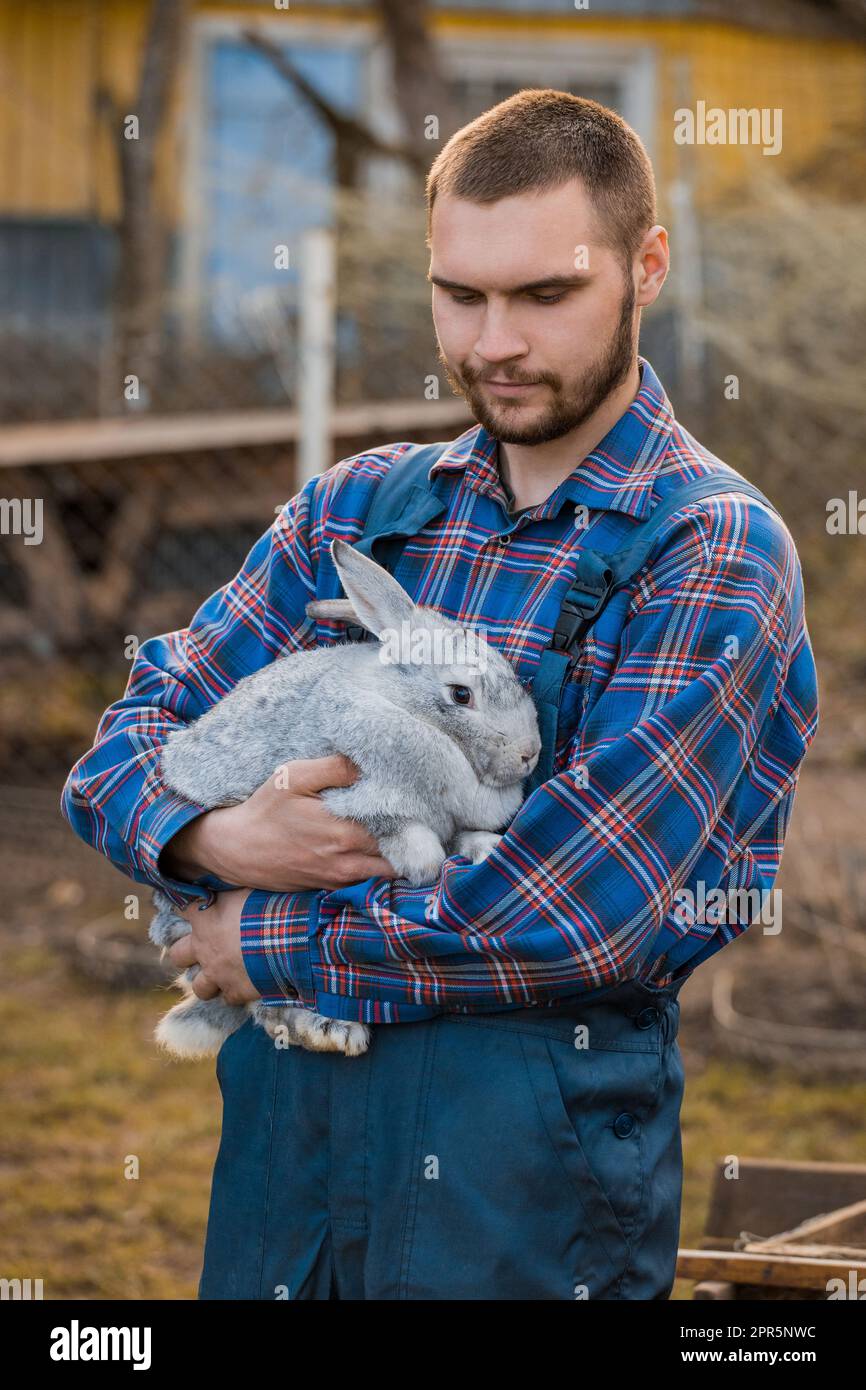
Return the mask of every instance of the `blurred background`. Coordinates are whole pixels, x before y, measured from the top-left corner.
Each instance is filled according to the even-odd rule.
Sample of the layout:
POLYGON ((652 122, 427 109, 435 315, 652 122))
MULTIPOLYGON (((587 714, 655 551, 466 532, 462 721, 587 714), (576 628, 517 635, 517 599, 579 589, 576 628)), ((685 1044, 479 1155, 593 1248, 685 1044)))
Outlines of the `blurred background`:
POLYGON ((684 1244, 696 1244, 705 1228, 712 1171, 720 1155, 865 1165, 866 775, 866 539, 856 527, 866 427, 866 8, 861 0, 740 0, 737 5, 686 0, 370 0, 245 0, 0 0, 0 825, 4 1110, 0 1274, 44 1278, 46 1297, 194 1297, 220 1113, 212 1066, 165 1063, 149 1036, 167 1002, 146 933, 148 894, 75 839, 59 813, 60 788, 106 705, 122 694, 137 642, 187 623, 201 600, 232 577, 252 543, 307 477, 360 450, 396 440, 451 439, 473 422, 441 376, 430 315, 422 178, 455 129, 520 88, 552 86, 601 101, 621 113, 644 139, 656 171, 660 219, 671 231, 672 271, 659 304, 644 313, 641 343, 688 430, 766 491, 785 513, 804 563, 809 624, 821 674, 822 726, 803 773, 783 870, 784 932, 763 936, 758 926, 698 970, 681 994, 686 1071, 684 1244), (768 156, 759 144, 677 144, 674 112, 695 106, 781 110, 782 149, 768 156), (43 500, 41 543, 13 533, 25 499, 43 500), (841 535, 828 528, 828 505, 839 497, 853 520, 841 535))

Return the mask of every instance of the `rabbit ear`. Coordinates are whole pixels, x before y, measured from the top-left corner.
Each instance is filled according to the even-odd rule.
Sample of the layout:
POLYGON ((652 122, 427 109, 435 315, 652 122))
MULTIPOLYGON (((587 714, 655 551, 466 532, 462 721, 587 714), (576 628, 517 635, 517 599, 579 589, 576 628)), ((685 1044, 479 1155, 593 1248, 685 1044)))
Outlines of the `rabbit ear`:
POLYGON ((402 621, 411 620, 416 610, 415 605, 402 587, 386 570, 341 539, 335 538, 331 544, 331 554, 340 579, 359 623, 377 636, 386 628, 398 628, 402 621))

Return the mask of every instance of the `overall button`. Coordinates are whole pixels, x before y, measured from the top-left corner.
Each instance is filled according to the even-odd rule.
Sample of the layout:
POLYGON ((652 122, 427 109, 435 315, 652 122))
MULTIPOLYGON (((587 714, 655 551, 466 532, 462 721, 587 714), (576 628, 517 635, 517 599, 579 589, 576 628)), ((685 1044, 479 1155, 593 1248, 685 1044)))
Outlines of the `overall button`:
POLYGON ((619 1115, 616 1119, 613 1126, 614 1132, 618 1138, 625 1138, 631 1135, 635 1127, 635 1122, 634 1118, 631 1114, 624 1112, 619 1115))
POLYGON ((643 1030, 648 1029, 655 1025, 659 1019, 659 1010, 653 1006, 649 1006, 645 1008, 636 1016, 635 1021, 637 1027, 643 1030))

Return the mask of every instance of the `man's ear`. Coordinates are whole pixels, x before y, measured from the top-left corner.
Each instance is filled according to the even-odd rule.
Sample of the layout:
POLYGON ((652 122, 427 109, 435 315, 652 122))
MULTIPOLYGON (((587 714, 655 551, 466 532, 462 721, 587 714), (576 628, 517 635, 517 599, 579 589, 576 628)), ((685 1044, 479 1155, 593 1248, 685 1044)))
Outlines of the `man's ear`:
POLYGON ((635 302, 637 307, 647 307, 657 299, 669 271, 670 259, 667 230, 657 223, 645 234, 637 255, 638 273, 635 302))

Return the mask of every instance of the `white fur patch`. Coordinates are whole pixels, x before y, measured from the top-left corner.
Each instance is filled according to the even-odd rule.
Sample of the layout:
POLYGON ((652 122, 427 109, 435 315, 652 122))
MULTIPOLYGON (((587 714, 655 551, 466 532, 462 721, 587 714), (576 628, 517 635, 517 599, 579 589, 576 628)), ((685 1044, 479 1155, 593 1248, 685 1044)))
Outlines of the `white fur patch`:
POLYGON ((317 1051, 340 1052, 348 1056, 357 1056, 367 1052, 370 1040, 370 1032, 366 1025, 325 1018, 309 1011, 304 1010, 296 1022, 297 1033, 305 1049, 317 1051))
POLYGON ((162 1049, 179 1059, 198 1058, 216 1055, 225 1039, 225 1034, 190 1013, 184 1003, 180 1003, 167 1012, 159 1021, 154 1032, 155 1039, 162 1049))

